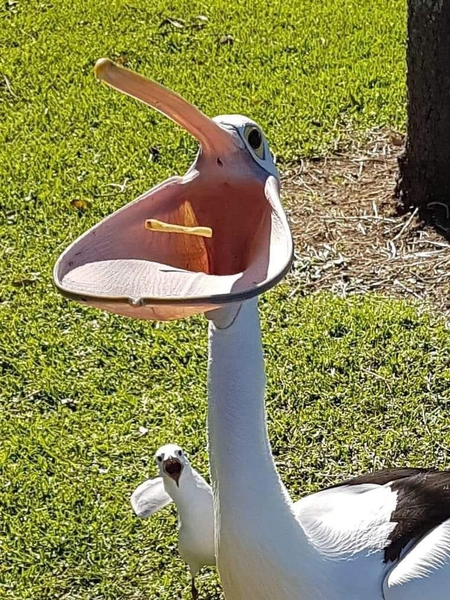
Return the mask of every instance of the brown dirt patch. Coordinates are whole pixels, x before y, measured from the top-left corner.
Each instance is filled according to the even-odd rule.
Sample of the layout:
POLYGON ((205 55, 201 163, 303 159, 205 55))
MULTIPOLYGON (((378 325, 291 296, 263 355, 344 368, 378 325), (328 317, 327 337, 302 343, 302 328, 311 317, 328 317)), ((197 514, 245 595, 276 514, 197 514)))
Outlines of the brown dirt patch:
POLYGON ((299 292, 310 293, 327 290, 342 296, 354 293, 376 292, 398 297, 412 298, 435 305, 448 316, 450 312, 450 244, 433 228, 421 222, 416 212, 401 214, 394 196, 398 157, 403 150, 403 137, 395 131, 372 132, 370 140, 364 147, 350 146, 327 158, 305 161, 297 168, 285 173, 283 180, 283 197, 294 236, 296 251, 293 272, 299 292))

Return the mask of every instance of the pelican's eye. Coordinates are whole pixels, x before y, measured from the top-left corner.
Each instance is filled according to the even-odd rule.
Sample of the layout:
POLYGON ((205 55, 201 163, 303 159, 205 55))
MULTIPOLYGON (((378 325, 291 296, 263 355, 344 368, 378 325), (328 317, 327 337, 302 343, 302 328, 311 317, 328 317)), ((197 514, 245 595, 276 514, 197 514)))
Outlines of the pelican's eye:
POLYGON ((264 160, 264 146, 263 137, 260 131, 257 127, 251 125, 246 127, 244 134, 247 141, 249 145, 260 160, 264 160))
POLYGON ((180 456, 180 458, 183 454, 184 453, 180 450, 177 451, 178 456, 180 456))
POLYGON ((162 462, 162 456, 157 456, 157 460, 158 462, 162 462))

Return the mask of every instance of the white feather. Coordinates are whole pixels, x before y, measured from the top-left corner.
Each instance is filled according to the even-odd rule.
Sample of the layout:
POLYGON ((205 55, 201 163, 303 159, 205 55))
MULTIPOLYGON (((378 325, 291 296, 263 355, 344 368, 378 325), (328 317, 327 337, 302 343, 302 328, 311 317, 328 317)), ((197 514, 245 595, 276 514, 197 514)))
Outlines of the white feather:
POLYGON ((147 480, 136 488, 130 499, 133 510, 140 517, 149 517, 172 502, 172 499, 165 489, 162 477, 155 477, 157 478, 147 480))
POLYGON ((309 540, 314 547, 322 556, 333 559, 346 560, 362 551, 367 555, 382 551, 386 546, 389 536, 394 529, 396 524, 390 521, 390 517, 396 506, 397 494, 388 486, 382 486, 370 484, 336 487, 316 493, 301 500, 295 506, 295 511, 302 526, 309 540))
POLYGON ((448 600, 450 596, 450 519, 435 528, 409 550, 402 559, 399 564, 394 567, 384 581, 383 591, 386 600, 448 600))

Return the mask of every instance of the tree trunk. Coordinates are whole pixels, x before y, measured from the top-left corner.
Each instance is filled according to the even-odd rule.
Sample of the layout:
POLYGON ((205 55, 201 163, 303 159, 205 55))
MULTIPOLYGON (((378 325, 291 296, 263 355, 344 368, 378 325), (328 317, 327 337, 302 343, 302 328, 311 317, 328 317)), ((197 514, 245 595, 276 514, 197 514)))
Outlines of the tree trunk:
POLYGON ((407 137, 405 153, 399 160, 399 176, 397 184, 397 193, 406 209, 417 207, 424 218, 431 213, 449 218, 450 213, 450 0, 408 0, 407 80, 408 101, 407 118, 407 137))

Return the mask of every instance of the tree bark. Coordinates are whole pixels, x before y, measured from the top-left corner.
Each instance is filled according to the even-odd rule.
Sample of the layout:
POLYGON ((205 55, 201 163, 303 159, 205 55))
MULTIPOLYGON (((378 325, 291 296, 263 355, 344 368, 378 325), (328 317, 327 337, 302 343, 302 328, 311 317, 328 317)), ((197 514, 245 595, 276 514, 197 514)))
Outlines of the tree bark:
POLYGON ((407 112, 407 138, 405 151, 399 162, 399 177, 397 183, 397 192, 405 209, 418 207, 423 218, 432 213, 438 213, 444 210, 448 219, 450 212, 450 0, 408 0, 407 78, 408 105, 407 112))

